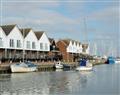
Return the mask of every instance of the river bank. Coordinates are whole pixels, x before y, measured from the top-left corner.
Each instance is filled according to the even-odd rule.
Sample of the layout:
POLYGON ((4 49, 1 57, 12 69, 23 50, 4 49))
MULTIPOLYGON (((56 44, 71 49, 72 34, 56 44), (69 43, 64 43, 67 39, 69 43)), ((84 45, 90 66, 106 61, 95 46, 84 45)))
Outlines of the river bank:
MULTIPOLYGON (((32 62, 37 65, 38 71, 49 71, 54 70, 54 62, 32 62)), ((0 66, 0 73, 11 73, 10 66, 11 64, 15 64, 13 63, 1 63, 0 66)), ((71 68, 68 69, 73 69, 77 67, 78 66, 78 62, 65 62, 63 63, 67 65, 71 68)), ((90 60, 90 62, 94 65, 92 66, 103 64, 105 63, 105 60, 90 60)))

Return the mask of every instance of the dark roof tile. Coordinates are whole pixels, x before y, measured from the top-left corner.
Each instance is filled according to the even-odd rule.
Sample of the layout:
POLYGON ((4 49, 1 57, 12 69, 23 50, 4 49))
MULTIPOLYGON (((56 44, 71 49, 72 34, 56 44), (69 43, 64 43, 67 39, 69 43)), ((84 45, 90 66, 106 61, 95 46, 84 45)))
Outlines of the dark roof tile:
POLYGON ((26 28, 24 29, 20 29, 21 33, 24 37, 25 38, 31 30, 31 28, 26 28))
POLYGON ((1 26, 1 27, 5 33, 6 35, 10 35, 8 34, 13 30, 16 25, 16 24, 12 25, 5 25, 1 26))
POLYGON ((35 34, 38 40, 41 38, 44 32, 42 31, 35 31, 35 34))

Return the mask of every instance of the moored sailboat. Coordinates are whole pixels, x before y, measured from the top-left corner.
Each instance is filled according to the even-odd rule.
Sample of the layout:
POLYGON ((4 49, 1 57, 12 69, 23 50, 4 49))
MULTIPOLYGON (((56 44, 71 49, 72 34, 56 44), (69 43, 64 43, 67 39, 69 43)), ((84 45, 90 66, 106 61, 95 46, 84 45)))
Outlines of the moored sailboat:
POLYGON ((75 69, 78 71, 91 71, 93 69, 93 65, 86 60, 84 59, 80 60, 79 66, 75 69))
POLYGON ((10 65, 11 71, 13 73, 19 73, 32 72, 37 71, 37 66, 30 62, 25 62, 21 63, 18 63, 10 65))

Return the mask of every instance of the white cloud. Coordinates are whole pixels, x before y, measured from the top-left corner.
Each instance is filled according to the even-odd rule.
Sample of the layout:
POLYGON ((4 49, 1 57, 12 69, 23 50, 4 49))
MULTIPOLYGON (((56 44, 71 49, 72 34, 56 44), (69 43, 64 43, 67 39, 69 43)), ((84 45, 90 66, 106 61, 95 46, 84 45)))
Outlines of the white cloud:
POLYGON ((107 21, 110 20, 108 21, 117 20, 118 22, 119 16, 119 11, 120 13, 119 8, 118 6, 115 7, 110 7, 97 11, 93 13, 88 16, 90 20, 97 20, 101 21, 99 20, 103 21, 107 21))

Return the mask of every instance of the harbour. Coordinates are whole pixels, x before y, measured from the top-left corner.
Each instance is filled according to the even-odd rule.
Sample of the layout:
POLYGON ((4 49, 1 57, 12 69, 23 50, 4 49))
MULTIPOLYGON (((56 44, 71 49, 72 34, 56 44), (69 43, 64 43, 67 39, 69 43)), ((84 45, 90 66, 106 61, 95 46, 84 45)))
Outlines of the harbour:
POLYGON ((119 95, 120 91, 119 84, 120 86, 120 82, 118 82, 120 78, 119 74, 120 72, 120 64, 116 64, 112 65, 102 64, 104 65, 97 65, 95 66, 93 71, 91 72, 77 72, 73 70, 69 71, 62 71, 64 70, 45 72, 40 72, 24 73, 20 73, 4 74, 0 74, 0 91, 1 95, 62 95, 81 95, 79 94, 86 95, 119 95))
POLYGON ((119 19, 120 0, 56 0, 0 0, 0 95, 120 95, 120 33, 119 25, 120 17, 119 19))

